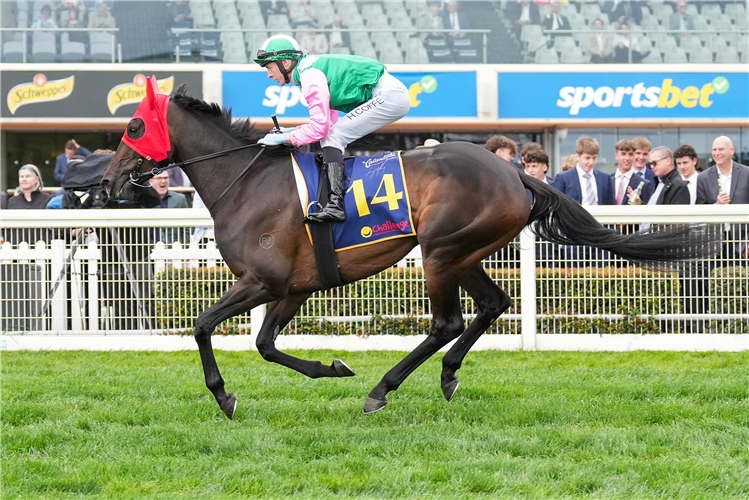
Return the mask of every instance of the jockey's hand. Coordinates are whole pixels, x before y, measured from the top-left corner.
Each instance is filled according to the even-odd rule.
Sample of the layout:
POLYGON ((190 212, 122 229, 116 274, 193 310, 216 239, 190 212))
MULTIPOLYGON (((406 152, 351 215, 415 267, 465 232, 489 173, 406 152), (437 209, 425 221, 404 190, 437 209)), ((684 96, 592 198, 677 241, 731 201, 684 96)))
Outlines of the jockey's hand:
POLYGON ((286 134, 280 133, 282 134, 276 133, 270 133, 258 141, 258 144, 269 146, 281 145, 287 143, 286 134))
POLYGON ((279 129, 282 134, 288 134, 292 132, 297 128, 295 127, 280 127, 279 129))

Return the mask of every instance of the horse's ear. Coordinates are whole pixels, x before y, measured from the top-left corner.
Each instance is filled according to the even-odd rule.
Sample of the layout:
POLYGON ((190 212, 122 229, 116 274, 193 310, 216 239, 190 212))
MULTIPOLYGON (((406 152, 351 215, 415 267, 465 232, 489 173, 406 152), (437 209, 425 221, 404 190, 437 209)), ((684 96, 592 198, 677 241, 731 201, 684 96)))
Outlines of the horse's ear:
POLYGON ((150 109, 154 109, 156 102, 156 96, 159 92, 157 81, 155 75, 147 79, 147 96, 148 104, 150 109))

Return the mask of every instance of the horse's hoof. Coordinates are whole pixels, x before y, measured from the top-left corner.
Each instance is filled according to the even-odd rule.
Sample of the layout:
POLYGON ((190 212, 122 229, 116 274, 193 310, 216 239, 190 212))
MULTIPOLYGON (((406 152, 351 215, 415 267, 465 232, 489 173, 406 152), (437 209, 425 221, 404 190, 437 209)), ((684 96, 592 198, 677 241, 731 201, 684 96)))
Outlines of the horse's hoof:
POLYGON ((459 380, 456 378, 451 381, 447 383, 442 385, 443 395, 449 403, 452 399, 459 386, 459 380))
POLYGON ((335 372, 338 377, 346 377, 355 376, 356 374, 346 363, 339 359, 333 360, 332 366, 335 372))
POLYGON ((237 401, 235 396, 233 393, 229 393, 226 401, 220 406, 222 410, 229 419, 233 420, 237 405, 237 401))
POLYGON ((369 414, 377 412, 381 410, 386 406, 387 402, 385 399, 381 400, 375 399, 371 397, 367 397, 363 409, 363 414, 369 414))

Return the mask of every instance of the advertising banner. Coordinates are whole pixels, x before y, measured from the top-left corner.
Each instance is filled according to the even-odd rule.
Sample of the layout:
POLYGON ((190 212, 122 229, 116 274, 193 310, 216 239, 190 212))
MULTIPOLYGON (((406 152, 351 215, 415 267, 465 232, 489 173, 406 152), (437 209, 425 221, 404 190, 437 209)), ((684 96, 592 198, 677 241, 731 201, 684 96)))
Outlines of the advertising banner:
POLYGON ((576 119, 605 118, 747 118, 749 114, 749 73, 678 73, 660 72, 656 73, 499 73, 498 78, 499 100, 499 118, 553 118, 576 119))
MULTIPOLYGON (((94 118, 131 117, 146 94, 146 79, 150 74, 128 71, 54 71, 43 72, 23 71, 3 71, 0 77, 0 86, 3 90, 4 97, 0 114, 3 118, 18 117, 53 118, 94 118)), ((181 85, 187 84, 189 95, 202 98, 202 72, 155 72, 161 93, 170 94, 181 85)))
MULTIPOLYGON (((411 98, 411 109, 406 117, 477 117, 477 80, 475 72, 406 72, 392 74, 404 83, 409 90, 411 98)), ((231 108, 235 117, 257 117, 266 118, 273 114, 283 117, 308 117, 307 104, 302 97, 300 87, 290 84, 281 86, 268 78, 266 72, 223 72, 223 103, 225 107, 231 108)))

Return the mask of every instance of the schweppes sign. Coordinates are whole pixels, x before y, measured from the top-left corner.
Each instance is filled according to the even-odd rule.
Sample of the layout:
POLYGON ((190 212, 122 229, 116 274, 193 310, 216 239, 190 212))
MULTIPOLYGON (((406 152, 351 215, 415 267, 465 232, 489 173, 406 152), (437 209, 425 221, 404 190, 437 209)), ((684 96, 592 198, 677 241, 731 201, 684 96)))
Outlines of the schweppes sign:
MULTIPOLYGON (((107 106, 112 115, 121 107, 128 104, 139 103, 146 97, 146 75, 139 74, 134 77, 132 82, 121 84, 114 87, 110 90, 107 96, 107 106)), ((157 81, 160 93, 170 95, 174 88, 174 76, 173 76, 157 81)))
POLYGON ((62 100, 70 96, 73 92, 75 81, 75 75, 70 77, 58 80, 48 81, 44 74, 36 74, 31 83, 24 83, 14 86, 9 92, 7 96, 7 105, 12 115, 19 108, 26 105, 62 100))

